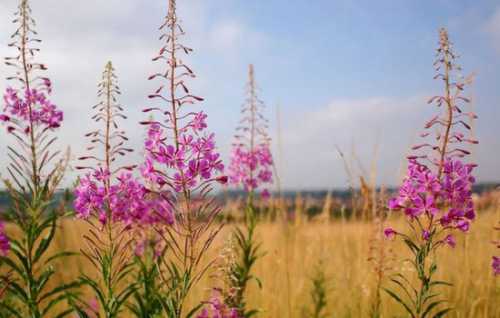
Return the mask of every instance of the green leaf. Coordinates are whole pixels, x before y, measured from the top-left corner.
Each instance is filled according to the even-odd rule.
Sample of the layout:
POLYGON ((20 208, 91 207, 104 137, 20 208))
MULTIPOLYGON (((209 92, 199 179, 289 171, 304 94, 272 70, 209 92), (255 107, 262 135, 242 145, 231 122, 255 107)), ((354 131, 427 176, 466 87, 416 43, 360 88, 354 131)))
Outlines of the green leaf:
POLYGON ((12 295, 16 296, 21 302, 27 303, 28 301, 28 296, 24 290, 15 282, 11 281, 8 285, 8 288, 12 295))
POLYGON ((54 268, 48 268, 41 274, 36 284, 36 288, 37 292, 41 292, 46 284, 55 272, 53 269, 54 268))
POLYGON ((46 251, 50 245, 55 234, 56 228, 56 222, 54 218, 52 218, 51 223, 51 227, 49 233, 45 236, 47 237, 43 238, 35 252, 33 260, 33 263, 36 263, 46 251))
POLYGON ((452 308, 448 308, 444 309, 440 311, 433 316, 433 318, 439 318, 444 317, 445 314, 452 310, 452 308))
POLYGON ((422 318, 428 317, 427 316, 432 310, 434 308, 440 304, 446 302, 443 300, 438 300, 440 301, 431 302, 433 303, 429 304, 422 315, 422 318))
POLYGON ((18 318, 23 318, 17 309, 10 306, 9 305, 2 302, 0 302, 0 308, 3 308, 13 315, 18 318))
POLYGON ((415 318, 415 315, 408 305, 396 294, 390 290, 386 288, 382 288, 383 290, 399 303, 402 305, 411 316, 413 318, 415 318))
POLYGON ((79 254, 74 252, 66 251, 61 251, 63 252, 59 252, 51 256, 46 260, 44 264, 47 265, 51 262, 56 260, 60 258, 74 256, 78 256, 79 254))
POLYGON ((204 304, 200 304, 198 305, 192 309, 187 313, 186 318, 190 318, 193 317, 194 313, 195 315, 196 313, 203 305, 204 304))
POLYGON ((256 281, 259 288, 260 289, 262 289, 263 285, 261 280, 259 279, 261 278, 255 277, 254 276, 255 281, 256 281))
POLYGON ((15 264, 11 259, 6 257, 0 256, 0 259, 2 263, 4 263, 14 271, 20 275, 24 280, 26 280, 26 276, 24 271, 15 264))
POLYGON ((417 255, 420 251, 420 250, 417 245, 410 240, 408 239, 403 239, 404 242, 415 255, 417 255))
MULTIPOLYGON (((45 316, 52 308, 53 307, 58 304, 62 301, 67 299, 69 296, 66 294, 62 294, 55 298, 50 301, 47 305, 42 311, 42 316, 45 316)), ((73 310, 74 309, 71 309, 71 313, 73 310)))
POLYGON ((246 317, 244 318, 249 318, 255 316, 253 315, 257 315, 260 311, 256 309, 252 309, 254 310, 251 310, 247 312, 245 312, 244 316, 246 317))
POLYGON ((431 286, 438 285, 453 286, 453 284, 443 281, 434 281, 429 284, 431 286))
POLYGON ((72 283, 60 285, 54 288, 50 291, 46 293, 42 296, 40 298, 40 302, 53 296, 57 295, 58 293, 65 292, 71 289, 81 286, 81 283, 79 282, 72 282, 72 283))
POLYGON ((414 300, 409 292, 405 286, 400 282, 396 279, 395 278, 391 278, 390 280, 399 286, 405 293, 413 304, 415 304, 415 300, 414 300))
POLYGON ((62 312, 56 316, 54 317, 57 318, 62 318, 68 316, 70 314, 74 313, 74 310, 73 309, 69 309, 67 310, 62 312))

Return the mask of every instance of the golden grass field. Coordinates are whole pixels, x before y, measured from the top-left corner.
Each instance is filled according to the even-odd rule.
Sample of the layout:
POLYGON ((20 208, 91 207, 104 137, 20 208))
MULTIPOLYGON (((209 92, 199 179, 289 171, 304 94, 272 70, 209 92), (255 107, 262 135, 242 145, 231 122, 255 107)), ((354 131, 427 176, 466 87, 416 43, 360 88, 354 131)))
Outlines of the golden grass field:
MULTIPOLYGON (((372 265, 368 261, 370 242, 375 236, 377 226, 368 222, 354 221, 326 221, 286 223, 278 222, 263 222, 258 225, 258 237, 266 254, 256 265, 255 274, 264 282, 261 290, 253 283, 248 292, 249 305, 263 310, 258 317, 303 317, 302 309, 311 304, 309 293, 311 287, 310 278, 316 265, 321 261, 329 281, 328 307, 329 317, 368 317, 374 295, 375 277, 372 265)), ((456 310, 448 317, 473 318, 500 317, 500 290, 499 279, 494 277, 490 268, 491 257, 495 251, 494 245, 490 243, 494 238, 493 226, 499 218, 498 211, 491 208, 481 212, 473 225, 469 234, 461 236, 455 249, 444 248, 438 253, 439 263, 438 273, 441 278, 452 283, 454 288, 443 287, 442 291, 456 310)), ((65 220, 53 247, 58 250, 62 249, 79 250, 86 227, 81 221, 65 220)), ((82 257, 65 260, 61 271, 63 278, 76 277, 80 270, 84 270, 86 265, 82 257)), ((382 294, 382 309, 383 317, 404 317, 404 314, 395 302, 382 294)), ((394 272, 407 273, 411 269, 399 261, 406 256, 399 253, 402 249, 398 243, 385 241, 385 244, 392 244, 395 261, 390 264, 394 272)), ((229 224, 225 226, 209 253, 209 258, 216 258, 228 237, 233 225, 229 224)), ((208 298, 209 293, 210 279, 207 275, 190 297, 190 303, 208 298)), ((405 226, 401 219, 392 216, 387 222, 396 227, 405 226)))

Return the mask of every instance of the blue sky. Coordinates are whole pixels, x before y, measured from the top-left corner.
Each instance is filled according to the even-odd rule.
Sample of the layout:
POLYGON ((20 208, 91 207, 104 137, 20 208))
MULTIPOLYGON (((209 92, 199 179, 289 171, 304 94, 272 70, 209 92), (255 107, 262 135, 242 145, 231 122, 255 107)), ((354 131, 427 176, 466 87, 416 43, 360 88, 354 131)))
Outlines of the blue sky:
MULTIPOLYGON (((268 105, 266 116, 271 118, 275 152, 285 189, 337 188, 347 186, 347 177, 335 148, 336 144, 348 154, 354 152, 360 161, 352 160, 356 175, 376 164, 378 184, 396 185, 401 175, 402 159, 432 110, 425 100, 440 92, 440 83, 431 79, 434 75, 432 66, 439 26, 448 28, 466 74, 477 73, 476 80, 468 92, 474 101, 474 108, 480 117, 475 132, 481 143, 476 149, 473 159, 481 165, 477 171, 480 181, 500 181, 499 157, 500 153, 500 80, 500 2, 491 0, 471 1, 437 0, 408 1, 402 0, 383 1, 327 0, 305 1, 182 0, 179 4, 179 17, 183 19, 187 35, 184 42, 196 50, 189 60, 198 77, 190 86, 207 101, 202 104, 209 117, 210 128, 216 132, 219 146, 226 159, 239 114, 248 63, 254 63, 262 98, 268 105), (280 104, 281 124, 281 151, 277 151, 276 106, 280 104)), ((82 136, 91 126, 89 110, 95 101, 95 87, 106 61, 113 59, 124 92, 121 102, 126 106, 130 119, 127 124, 134 145, 140 149, 142 136, 136 123, 144 117, 139 110, 148 103, 146 96, 153 87, 145 78, 158 68, 150 60, 159 47, 157 28, 166 10, 166 1, 100 0, 75 1, 65 0, 48 0, 32 4, 43 42, 40 60, 47 63, 55 86, 54 101, 66 111, 66 122, 61 131, 60 145, 71 144, 76 157, 84 142, 82 136)), ((8 22, 17 2, 13 0, 0 0, 0 54, 5 57, 10 51, 5 46, 14 27, 8 22)), ((8 140, 1 134, 0 147, 4 148, 8 140)), ((11 71, 0 66, 0 75, 11 71)), ((1 78, 0 90, 8 84, 1 78)), ((138 161, 140 157, 136 155, 127 160, 138 161)), ((68 183, 75 174, 69 174, 68 183)))

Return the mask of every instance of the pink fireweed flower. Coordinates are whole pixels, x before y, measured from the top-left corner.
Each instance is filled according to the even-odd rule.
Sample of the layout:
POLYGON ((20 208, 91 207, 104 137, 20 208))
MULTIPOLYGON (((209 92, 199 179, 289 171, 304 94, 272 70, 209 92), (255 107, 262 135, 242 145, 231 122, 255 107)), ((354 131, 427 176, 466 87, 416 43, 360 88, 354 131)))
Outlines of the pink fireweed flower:
POLYGON ((385 238, 390 240, 394 238, 396 236, 397 232, 393 229, 389 227, 389 228, 384 229, 384 234, 385 238))
MULTIPOLYGON (((432 228, 439 227, 445 230, 450 230, 457 229, 464 232, 469 230, 470 221, 475 218, 475 213, 472 198, 472 186, 475 179, 471 173, 475 165, 465 165, 458 159, 448 159, 445 163, 441 180, 438 180, 436 175, 427 167, 413 160, 409 162, 407 177, 404 180, 402 185, 399 190, 398 195, 389 201, 389 208, 397 211, 401 210, 405 213, 411 222, 421 218, 425 218, 432 221, 431 226, 432 228)), ((425 228, 422 232, 422 239, 426 240, 429 239, 431 228, 425 228)))
POLYGON ((267 133, 268 126, 267 121, 262 114, 264 106, 263 102, 257 97, 253 65, 249 65, 249 70, 248 97, 242 109, 243 118, 237 128, 237 132, 231 155, 231 160, 229 168, 229 182, 233 185, 243 187, 245 191, 252 193, 262 187, 261 198, 268 198, 270 194, 266 186, 273 183, 273 176, 272 172, 273 164, 273 160, 270 148, 270 139, 267 133))
POLYGON ((236 308, 231 308, 225 303, 220 291, 214 289, 212 297, 206 302, 206 306, 202 309, 201 313, 196 318, 242 318, 238 312, 236 308))
POLYGON ((6 256, 8 252, 10 249, 10 242, 6 234, 5 233, 5 227, 3 222, 0 222, 0 255, 5 256, 6 256))
MULTIPOLYGON (((10 83, 3 93, 2 104, 0 111, 0 122, 4 124, 8 133, 15 137, 18 147, 8 147, 8 156, 12 161, 8 169, 14 186, 25 194, 38 194, 45 184, 50 188, 58 186, 63 169, 52 170, 55 164, 62 168, 63 159, 54 148, 57 139, 52 133, 61 126, 63 119, 63 112, 51 102, 50 96, 52 89, 52 83, 43 73, 48 69, 46 65, 38 61, 37 54, 40 50, 37 46, 42 40, 38 38, 35 28, 35 21, 28 1, 20 1, 14 22, 17 26, 11 37, 12 42, 8 46, 15 49, 16 54, 5 58, 5 64, 16 69, 6 80, 10 83)), ((52 189, 44 192, 52 193, 52 189)))
MULTIPOLYGON (((495 275, 500 275, 500 257, 498 256, 493 256, 492 259, 492 268, 495 275)), ((498 251, 499 248, 500 250, 500 241, 498 240, 494 240, 492 243, 494 244, 498 251)), ((500 226, 498 226, 494 228, 496 231, 500 231, 500 226)))
POLYGON ((438 261, 433 255, 440 246, 454 247, 456 243, 454 234, 458 232, 467 232, 475 215, 472 193, 472 188, 475 180, 471 173, 476 165, 467 163, 464 158, 470 153, 462 143, 474 144, 478 142, 465 137, 464 130, 470 130, 470 121, 476 118, 475 114, 462 111, 463 104, 469 103, 469 99, 463 96, 464 86, 470 82, 460 77, 461 69, 456 63, 457 56, 454 51, 445 29, 441 29, 436 61, 434 65, 437 72, 436 78, 444 83, 443 96, 435 96, 428 101, 440 108, 439 113, 426 123, 425 128, 430 131, 420 134, 426 140, 412 148, 416 153, 407 156, 409 160, 407 174, 396 196, 389 201, 389 209, 405 212, 409 225, 407 231, 397 233, 415 258, 410 263, 418 273, 419 287, 415 287, 403 276, 404 280, 392 280, 405 291, 412 287, 415 293, 404 293, 386 290, 390 296, 402 304, 411 316, 417 316, 437 310, 441 313, 445 313, 451 309, 434 308, 444 301, 439 297, 440 293, 434 290, 433 286, 442 282, 435 281, 434 274, 438 267, 438 261), (431 305, 421 301, 436 296, 431 305), (401 296, 410 301, 402 300, 401 296))
POLYGON ((118 222, 124 222, 128 224, 136 223, 143 224, 149 224, 161 221, 172 224, 173 220, 170 209, 154 201, 146 200, 147 191, 145 187, 129 173, 123 173, 116 178, 116 183, 112 184, 108 187, 111 182, 109 173, 98 172, 91 174, 87 174, 80 179, 80 183, 75 190, 74 208, 77 216, 84 219, 94 216, 103 224, 109 221, 118 222), (112 220, 107 220, 109 216, 112 220))
MULTIPOLYGON (((222 176, 224 166, 216 148, 215 135, 209 131, 207 121, 208 117, 197 105, 204 99, 193 94, 188 87, 195 75, 182 56, 190 54, 193 50, 182 43, 183 31, 176 10, 176 0, 170 0, 166 17, 160 28, 162 45, 153 60, 161 64, 163 69, 150 76, 149 80, 158 81, 158 88, 147 97, 155 104, 142 110, 149 115, 149 119, 141 122, 147 129, 144 163, 139 168, 148 192, 148 197, 157 201, 163 209, 167 224, 157 224, 155 231, 164 231, 168 238, 162 237, 163 242, 171 251, 171 257, 185 259, 175 263, 174 279, 192 279, 187 286, 193 286, 200 277, 194 279, 192 275, 202 264, 201 260, 203 255, 209 248, 218 232, 214 221, 221 210, 219 204, 212 196, 213 187, 224 181, 222 176), (176 237, 173 243, 170 237, 176 237)), ((184 293, 168 293, 176 307, 174 311, 180 316, 185 298, 190 291, 188 287, 184 293)), ((154 248, 158 255, 163 250, 154 248)), ((205 271, 200 271, 201 276, 205 271)))
POLYGON ((238 185, 243 185, 244 189, 249 192, 257 189, 260 185, 272 183, 272 161, 268 145, 263 144, 252 151, 247 150, 241 145, 235 146, 231 155, 231 163, 229 169, 229 180, 231 184, 238 185))
POLYGON ((451 247, 454 248, 456 245, 456 241, 454 236, 450 234, 449 234, 445 237, 444 242, 445 243, 451 247))
POLYGON ((34 125, 50 128, 56 128, 60 127, 63 117, 63 112, 59 110, 48 98, 46 93, 41 90, 33 89, 26 89, 23 96, 18 96, 20 95, 18 91, 10 87, 7 88, 3 98, 4 102, 4 114, 0 115, 0 121, 7 122, 14 122, 18 125, 20 130, 27 132, 30 130, 30 121, 34 125))
POLYGON ((198 116, 207 117, 201 113, 192 114, 194 116, 182 129, 182 134, 179 139, 183 143, 174 141, 168 137, 166 130, 160 129, 159 125, 155 124, 150 125, 148 132, 148 137, 145 142, 145 146, 147 151, 145 162, 140 168, 143 177, 149 182, 155 184, 161 189, 168 188, 180 193, 186 189, 194 190, 212 181, 213 177, 223 172, 224 168, 220 155, 216 152, 215 143, 215 135, 205 133, 206 125, 196 123, 198 116), (164 173, 165 168, 169 171, 164 173), (160 168, 162 165, 164 169, 160 168))
POLYGON ((500 275, 500 257, 493 256, 492 259, 492 266, 493 272, 495 276, 500 275))
POLYGON ((443 79, 445 86, 445 95, 432 97, 428 103, 434 103, 439 107, 445 107, 444 115, 436 115, 426 124, 425 129, 431 129, 438 132, 434 135, 428 132, 422 134, 422 138, 430 139, 412 148, 418 152, 409 156, 407 174, 396 196, 389 201, 388 206, 392 210, 404 212, 410 222, 419 224, 420 238, 425 241, 431 240, 433 235, 441 235, 439 241, 453 247, 456 239, 449 233, 456 230, 466 233, 470 227, 470 223, 475 217, 475 212, 472 196, 472 189, 475 179, 472 174, 475 164, 465 163, 464 157, 470 153, 459 144, 478 144, 476 140, 466 138, 464 130, 470 130, 470 126, 465 120, 472 120, 478 117, 474 114, 462 111, 463 105, 469 103, 469 99, 462 95, 465 86, 470 80, 464 80, 458 75, 460 67, 455 64, 456 55, 452 51, 452 45, 449 41, 447 31, 443 29, 440 32, 440 46, 437 50, 438 58, 435 64, 438 72, 437 78, 443 79))
MULTIPOLYGON (((136 166, 120 166, 116 167, 113 165, 118 159, 133 151, 125 146, 125 141, 128 140, 123 131, 118 129, 117 118, 126 118, 123 114, 123 107, 117 103, 116 95, 120 93, 113 67, 110 61, 106 66, 99 88, 98 95, 103 100, 93 107, 98 113, 92 118, 97 122, 103 122, 104 129, 99 128, 87 134, 90 139, 90 145, 88 149, 96 152, 79 158, 82 162, 94 161, 95 165, 76 167, 80 169, 92 170, 80 178, 79 184, 76 188, 74 204, 76 215, 81 218, 86 219, 93 217, 103 224, 110 222, 123 222, 127 227, 136 226, 143 226, 158 222, 172 224, 173 220, 170 207, 149 198, 147 188, 133 177, 131 172, 136 166), (97 152, 98 146, 102 146, 102 153, 97 152)), ((151 149, 156 148, 159 142, 160 130, 158 125, 149 131, 151 143, 146 146, 151 149)), ((150 163, 141 169, 148 173, 153 173, 154 167, 150 163)), ((176 161, 173 151, 165 149, 169 156, 171 163, 176 161)))

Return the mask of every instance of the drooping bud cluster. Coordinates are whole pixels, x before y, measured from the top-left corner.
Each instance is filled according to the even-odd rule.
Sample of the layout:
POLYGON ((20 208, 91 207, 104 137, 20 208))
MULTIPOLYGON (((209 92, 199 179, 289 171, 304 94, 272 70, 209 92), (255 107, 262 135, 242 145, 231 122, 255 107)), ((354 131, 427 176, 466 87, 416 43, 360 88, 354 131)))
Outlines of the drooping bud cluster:
MULTIPOLYGON (((268 123, 262 113, 265 104, 258 98, 254 75, 254 70, 253 65, 249 65, 249 71, 248 96, 243 106, 242 111, 243 117, 238 127, 231 155, 231 162, 229 168, 230 183, 236 185, 241 185, 248 192, 252 192, 265 185, 273 183, 272 172, 273 159, 270 149, 270 138, 267 133, 268 123)), ((269 192, 267 188, 263 188, 261 193, 264 198, 269 197, 269 192)))
MULTIPOLYGON (((469 229, 470 223, 475 217, 475 212, 472 197, 472 187, 475 181, 472 172, 476 164, 463 163, 463 158, 470 153, 463 145, 468 144, 478 144, 476 140, 465 137, 465 131, 470 130, 472 125, 466 121, 471 121, 477 117, 474 113, 464 112, 462 104, 466 104, 471 101, 462 95, 464 88, 468 81, 462 79, 458 73, 461 69, 455 62, 456 56, 452 49, 446 30, 441 29, 439 47, 437 51, 436 70, 438 74, 434 77, 443 80, 445 93, 443 96, 434 96, 428 103, 434 103, 440 108, 445 108, 442 113, 432 118, 425 126, 426 130, 438 128, 434 141, 426 142, 412 148, 420 153, 409 156, 408 172, 399 191, 398 196, 390 200, 389 209, 404 211, 411 222, 417 219, 420 226, 421 238, 427 240, 436 233, 442 233, 439 242, 446 243, 451 246, 455 246, 455 239, 450 231, 456 229, 466 233, 469 229)), ((391 237, 398 233, 391 229, 386 229, 386 236, 391 237)), ((423 139, 432 135, 427 132, 422 134, 423 139)))

